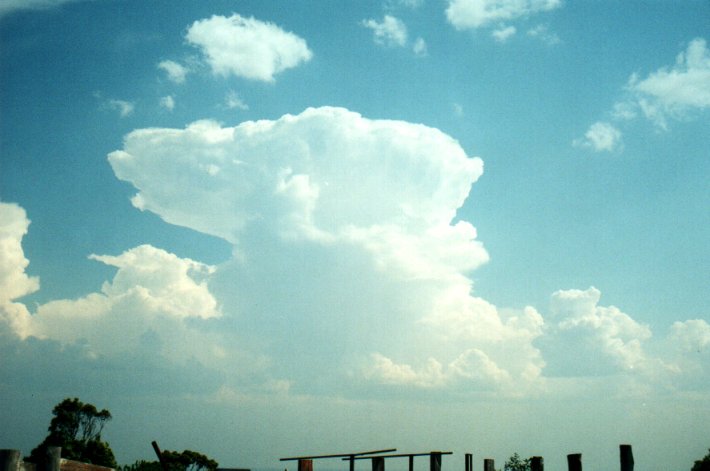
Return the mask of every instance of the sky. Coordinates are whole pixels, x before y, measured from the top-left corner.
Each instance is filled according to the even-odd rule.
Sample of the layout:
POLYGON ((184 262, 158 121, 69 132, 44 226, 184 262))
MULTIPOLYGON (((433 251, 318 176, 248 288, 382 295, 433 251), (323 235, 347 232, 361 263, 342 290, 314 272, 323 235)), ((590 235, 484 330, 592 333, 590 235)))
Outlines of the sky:
MULTIPOLYGON (((444 470, 463 469, 463 453, 473 453, 475 470, 486 456, 501 465, 509 455, 544 456, 548 470, 566 469, 566 454, 581 453, 587 469, 618 469, 618 444, 631 443, 639 470, 689 469, 710 448, 710 275, 710 5, 707 1, 419 0, 308 1, 186 0, 1 0, 0 5, 0 403, 0 447, 29 451, 44 438, 54 404, 73 396, 114 414, 103 433, 122 465, 153 457, 152 439, 165 449, 201 451, 225 466, 284 469, 279 457, 390 448, 403 452, 454 451, 444 458, 444 470)), ((315 467, 343 469, 332 461, 315 467)))

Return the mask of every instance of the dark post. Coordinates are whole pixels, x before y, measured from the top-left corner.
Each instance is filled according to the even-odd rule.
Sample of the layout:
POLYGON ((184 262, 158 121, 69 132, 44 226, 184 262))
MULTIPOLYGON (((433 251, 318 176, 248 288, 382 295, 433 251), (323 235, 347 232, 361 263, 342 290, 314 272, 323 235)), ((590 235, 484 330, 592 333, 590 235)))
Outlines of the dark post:
POLYGON ((373 457, 371 461, 372 461, 372 471, 385 471, 385 462, 384 458, 380 457, 373 457))
POLYGON ((0 471, 18 471, 20 466, 21 458, 21 454, 19 450, 7 449, 2 449, 0 452, 0 471))
POLYGON ((544 464, 543 457, 538 456, 534 456, 530 458, 530 471, 544 471, 544 464))
POLYGON ((473 471, 472 458, 472 454, 470 453, 466 453, 465 456, 465 471, 473 471))
POLYGON ((350 458, 349 465, 349 471, 354 471, 355 469, 355 457, 354 455, 350 455, 349 458, 350 458))
POLYGON ((484 471, 495 471, 494 463, 494 459, 484 459, 484 471))
POLYGON ((620 447, 620 467, 621 471, 634 471, 634 460, 632 450, 632 446, 627 444, 621 444, 620 447))
POLYGON ((430 471, 441 471, 441 453, 439 452, 431 452, 430 457, 430 471))
POLYGON ((298 462, 298 471, 313 471, 313 460, 309 459, 299 459, 298 462))
POLYGON ((582 471, 582 454, 567 454, 568 468, 569 471, 582 471))
POLYGON ((409 455, 408 458, 408 470, 410 471, 414 471, 414 457, 413 455, 409 455))
POLYGON ((60 471, 61 455, 61 447, 48 447, 46 451, 44 466, 44 471, 60 471))

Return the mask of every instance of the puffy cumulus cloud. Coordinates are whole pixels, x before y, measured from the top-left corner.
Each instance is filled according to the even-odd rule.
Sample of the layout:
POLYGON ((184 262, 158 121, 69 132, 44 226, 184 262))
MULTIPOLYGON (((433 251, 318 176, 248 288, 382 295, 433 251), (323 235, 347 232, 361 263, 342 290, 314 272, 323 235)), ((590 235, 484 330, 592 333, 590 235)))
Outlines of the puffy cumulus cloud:
POLYGON ((390 15, 385 15, 381 22, 374 19, 363 20, 361 25, 373 31, 374 41, 379 44, 387 46, 397 46, 404 47, 407 43, 408 35, 406 25, 399 19, 390 15))
MULTIPOLYGON (((216 301, 208 289, 207 282, 215 268, 188 259, 184 259, 146 244, 127 251, 118 256, 94 255, 89 257, 118 269, 112 281, 104 283, 100 292, 92 293, 77 299, 54 300, 38 306, 33 314, 26 320, 25 331, 15 331, 22 339, 29 336, 60 341, 64 344, 84 342, 89 350, 97 354, 114 354, 139 348, 153 332, 161 331, 161 337, 174 336, 178 338, 190 335, 185 323, 190 319, 200 319, 204 320, 221 317, 221 312, 216 301)), ((175 349, 179 342, 171 346, 168 342, 165 347, 174 355, 179 354, 175 349)))
POLYGON ((449 22, 458 30, 485 27, 493 23, 512 20, 537 13, 556 9, 562 5, 561 0, 449 0, 446 15, 449 22))
POLYGON ((599 306, 601 291, 592 287, 586 290, 561 290, 553 294, 550 307, 551 316, 550 329, 544 352, 549 360, 551 372, 556 375, 580 376, 610 374, 637 370, 644 373, 649 373, 659 365, 647 354, 643 346, 652 336, 650 328, 646 325, 639 323, 616 307, 599 306))
POLYGON ((212 392, 222 385, 238 383, 241 372, 250 371, 257 381, 275 381, 258 375, 264 364, 258 357, 244 354, 223 337, 219 329, 210 328, 211 322, 220 322, 222 313, 207 285, 215 267, 179 257, 148 245, 140 246, 116 256, 90 256, 95 260, 116 267, 117 272, 112 281, 104 283, 101 292, 92 293, 77 299, 61 299, 38 305, 32 313, 16 299, 37 289, 39 282, 23 273, 27 263, 20 243, 29 223, 22 208, 13 204, 0 203, 0 337, 0 387, 7 391, 38 391, 74 390, 79 382, 95 390, 121 392, 128 394, 201 392, 212 392))
POLYGON ((157 64, 158 69, 163 70, 166 74, 168 79, 173 82, 179 84, 184 82, 188 73, 189 73, 189 69, 182 65, 174 61, 170 60, 163 60, 157 64))
POLYGON ((0 320, 23 336, 27 336, 28 324, 30 319, 28 311, 24 305, 13 301, 39 290, 39 278, 26 275, 25 270, 29 264, 29 260, 25 257, 22 245, 22 240, 28 229, 30 222, 24 209, 13 203, 0 202, 0 320))
POLYGON ((707 390, 710 377, 710 324, 702 319, 693 319, 691 320, 674 322, 670 328, 670 332, 666 340, 666 351, 670 352, 668 362, 676 374, 673 377, 673 385, 678 388, 701 390, 707 390))
POLYGON ((598 152, 613 152, 621 148, 622 132, 610 123, 601 121, 592 124, 585 134, 583 138, 577 139, 573 141, 573 145, 580 147, 586 147, 598 152))
POLYGON ((710 108, 710 53, 707 48, 706 40, 702 38, 696 38, 690 42, 686 50, 678 55, 675 64, 670 67, 664 67, 642 79, 637 74, 633 74, 629 80, 627 88, 633 96, 632 103, 636 105, 648 119, 653 121, 662 128, 666 128, 668 118, 680 119, 686 117, 692 110, 704 110, 710 108))
POLYGON ((21 241, 27 233, 30 222, 26 215, 25 210, 18 205, 13 203, 0 202, 0 304, 4 304, 36 291, 39 287, 39 281, 37 277, 30 277, 24 272, 30 262, 25 257, 21 241))
POLYGON ((290 32, 285 31, 273 23, 263 22, 253 18, 245 18, 237 14, 228 17, 215 15, 210 18, 196 21, 190 26, 186 34, 186 40, 201 50, 214 73, 223 76, 233 75, 252 80, 272 82, 275 75, 310 60, 313 55, 305 40, 290 32))
POLYGON ((673 324, 671 328, 670 340, 680 349, 687 352, 710 353, 710 325, 704 320, 698 319, 682 322, 678 321, 673 324))

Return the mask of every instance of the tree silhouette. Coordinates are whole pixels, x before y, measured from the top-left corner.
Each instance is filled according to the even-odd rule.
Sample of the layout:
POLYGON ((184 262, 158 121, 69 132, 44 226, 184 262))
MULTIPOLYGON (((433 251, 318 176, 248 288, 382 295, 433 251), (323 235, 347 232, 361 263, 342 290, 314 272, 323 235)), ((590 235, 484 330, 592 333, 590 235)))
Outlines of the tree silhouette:
POLYGON ((700 460, 695 460, 694 465, 691 469, 691 471, 710 471, 710 450, 709 448, 708 453, 705 457, 700 460))
POLYGON ((521 459, 518 453, 514 453, 506 462, 504 466, 504 471, 530 471, 530 459, 521 459))
POLYGON ((108 443, 101 440, 101 433, 107 421, 111 420, 111 413, 105 409, 99 411, 93 404, 84 403, 77 398, 66 398, 52 409, 53 417, 48 428, 48 435, 30 454, 29 461, 40 463, 45 459, 48 447, 61 447, 63 458, 110 467, 117 467, 115 457, 108 443))
MULTIPOLYGON (((219 464, 214 460, 201 453, 190 450, 185 450, 181 452, 166 450, 161 452, 162 460, 168 470, 173 471, 215 471, 219 464)), ((150 461, 138 460, 134 464, 121 467, 119 471, 163 471, 162 465, 157 461, 150 461)))

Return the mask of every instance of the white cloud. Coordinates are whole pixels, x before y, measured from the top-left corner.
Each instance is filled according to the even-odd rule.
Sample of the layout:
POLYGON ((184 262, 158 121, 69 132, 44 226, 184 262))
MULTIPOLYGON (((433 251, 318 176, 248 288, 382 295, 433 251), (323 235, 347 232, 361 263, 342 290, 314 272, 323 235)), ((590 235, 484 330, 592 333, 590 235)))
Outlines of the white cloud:
MULTIPOLYGON (((38 306, 32 316, 25 310, 22 317, 10 322, 13 332, 20 338, 34 337, 59 341, 63 344, 83 344, 92 355, 119 355, 140 348, 147 335, 156 337, 155 349, 164 341, 160 350, 172 360, 179 358, 186 359, 191 356, 210 357, 209 352, 198 353, 200 345, 185 345, 185 339, 199 337, 199 332, 185 322, 190 319, 205 320, 219 318, 222 314, 216 300, 209 291, 206 283, 214 272, 214 267, 179 257, 148 245, 143 245, 127 251, 118 256, 90 256, 95 260, 118 268, 112 281, 104 283, 100 292, 92 293, 77 299, 54 300, 38 306)), ((15 287, 20 285, 13 279, 15 287)))
POLYGON ((164 60, 158 63, 157 67, 162 70, 167 74, 168 79, 175 83, 184 83, 186 76, 189 72, 189 69, 182 65, 176 62, 169 60, 164 60))
POLYGON ((25 270, 29 264, 29 260, 25 257, 21 242, 28 229, 30 223, 23 208, 13 203, 0 202, 0 320, 6 323, 21 335, 26 335, 28 328, 29 313, 23 304, 14 301, 39 289, 39 278, 26 275, 25 270))
POLYGON ((673 324, 671 328, 670 339, 682 350, 688 352, 701 352, 710 353, 710 324, 704 320, 700 319, 696 319, 683 322, 678 321, 673 324))
POLYGON ((386 5, 391 8, 401 5, 401 6, 414 9, 421 7, 424 3, 424 0, 387 0, 386 5))
POLYGON ((0 17, 10 14, 17 11, 28 10, 36 10, 54 8, 66 3, 71 3, 86 0, 4 0, 0 2, 0 17))
POLYGON ((170 111, 174 109, 175 105, 175 101, 173 97, 169 95, 168 96, 162 97, 160 100, 160 106, 170 111))
POLYGON ((583 139, 578 139, 573 142, 574 145, 586 147, 590 148, 597 152, 603 152, 601 151, 611 152, 619 149, 621 145, 622 134, 618 129, 608 122, 597 122, 592 124, 585 134, 583 139))
POLYGON ((415 41, 412 47, 414 53, 418 56, 422 57, 427 55, 428 54, 428 50, 427 45, 424 39, 420 37, 415 40, 415 41))
POLYGON ((290 32, 285 31, 272 23, 263 22, 253 18, 245 18, 237 14, 227 17, 215 15, 210 18, 194 22, 187 31, 186 38, 188 42, 201 50, 214 73, 223 76, 233 75, 252 80, 272 82, 275 75, 310 60, 313 54, 309 49, 305 40, 290 32))
MULTIPOLYGON (((155 212, 171 223, 192 228, 237 243, 241 232, 250 224, 266 217, 284 232, 305 237, 357 237, 357 230, 378 230, 375 235, 390 234, 393 227, 405 227, 405 234, 420 234, 424 228, 448 225, 468 194, 470 186, 483 172, 480 159, 469 159, 456 141, 435 129, 399 121, 369 120, 345 109, 325 107, 307 110, 297 116, 287 115, 275 121, 246 122, 234 127, 223 127, 213 121, 197 121, 183 130, 154 128, 137 130, 126 136, 124 149, 110 154, 109 160, 117 176, 132 183, 139 191, 133 201, 137 207, 155 212), (191 181, 190 185, 173 185, 174 181, 191 181)), ((459 231, 455 237, 469 237, 468 231, 459 231)))
POLYGON ((109 99, 106 104, 109 108, 115 110, 119 112, 120 117, 125 117, 130 116, 133 112, 135 108, 135 104, 131 102, 126 101, 117 99, 109 99))
POLYGON ((450 0, 445 13, 449 22, 458 30, 485 27, 492 23, 511 20, 541 12, 553 10, 560 7, 562 3, 560 0, 450 0))
POLYGON ((230 90, 227 94, 225 98, 225 104, 227 108, 232 109, 248 110, 249 108, 247 104, 243 101, 237 92, 230 90))
POLYGON ((540 24, 535 27, 528 30, 527 35, 531 37, 536 38, 551 46, 557 44, 561 42, 560 38, 554 33, 550 32, 548 26, 540 24))
MULTIPOLYGON (((667 129, 669 119, 683 120, 692 118, 692 112, 710 109, 710 55, 704 38, 696 38, 690 42, 686 50, 677 56, 675 64, 671 67, 663 67, 643 78, 635 73, 631 75, 626 86, 628 97, 614 104, 609 114, 615 121, 630 121, 642 115, 661 129, 667 129)), ((572 145, 589 147, 597 151, 613 151, 621 148, 621 132, 609 122, 600 121, 591 125, 584 138, 574 140, 572 145)))
MULTIPOLYGON (((671 67, 664 67, 642 79, 637 74, 633 74, 629 80, 627 88, 632 95, 631 103, 637 106, 647 118, 653 121, 661 128, 667 128, 667 118, 681 119, 686 117, 692 110, 704 110, 710 108, 710 53, 707 48, 705 38, 696 38, 689 43, 686 51, 682 52, 677 56, 675 64, 671 67)), ((629 103, 618 106, 630 107, 629 103)))
POLYGON ((499 29, 495 30, 491 33, 495 40, 499 42, 505 42, 515 34, 517 30, 514 26, 508 26, 506 27, 502 27, 499 29))
POLYGON ((532 342, 541 335, 542 318, 531 308, 518 312, 500 312, 496 307, 471 295, 472 282, 465 274, 489 260, 486 251, 476 239, 475 227, 464 221, 453 222, 456 214, 482 170, 481 160, 468 158, 457 142, 434 128, 398 121, 370 120, 342 108, 317 108, 273 121, 246 122, 231 128, 207 121, 196 122, 183 129, 141 129, 127 135, 123 149, 108 156, 115 173, 139 189, 133 204, 156 213, 169 222, 221 237, 235 245, 236 258, 216 271, 214 282, 220 299, 233 310, 245 313, 244 321, 254 335, 269 338, 270 357, 279 358, 277 378, 316 362, 338 370, 363 371, 373 384, 410 383, 423 388, 467 388, 482 390, 532 387, 539 379, 544 362, 532 342), (292 350, 286 359, 278 353, 294 334, 303 345, 318 343, 318 358, 292 350), (367 357, 374 363, 362 370, 356 367, 367 357), (334 333, 341 330, 348 332, 346 339, 334 333), (406 339, 416 350, 395 339, 406 339))
POLYGON ((586 290, 561 290, 553 294, 550 308, 553 327, 551 333, 554 344, 546 351, 555 362, 559 370, 572 375, 601 374, 612 374, 616 372, 630 372, 636 370, 645 373, 650 373, 658 366, 644 351, 643 344, 651 338, 651 331, 648 326, 639 323, 614 306, 599 306, 601 292, 592 287, 586 290))
POLYGON ((362 25, 367 28, 371 29, 373 32, 374 41, 379 44, 387 46, 395 46, 404 47, 407 43, 407 29, 405 24, 399 19, 390 15, 385 15, 382 21, 379 22, 374 19, 363 20, 362 25))
POLYGON ((25 270, 30 262, 25 258, 21 243, 22 239, 27 232, 30 223, 23 208, 13 203, 0 202, 0 242, 0 304, 4 304, 36 291, 39 287, 39 280, 35 277, 30 277, 25 274, 25 270))

